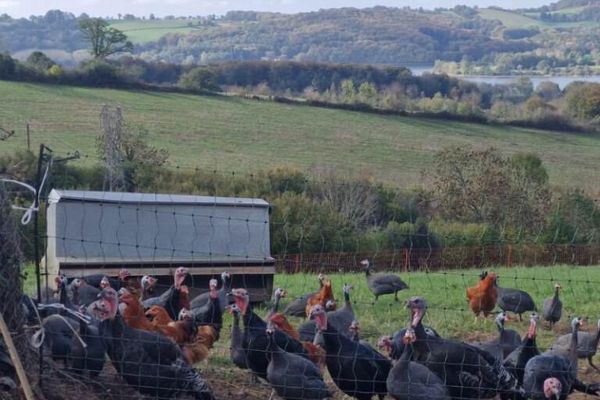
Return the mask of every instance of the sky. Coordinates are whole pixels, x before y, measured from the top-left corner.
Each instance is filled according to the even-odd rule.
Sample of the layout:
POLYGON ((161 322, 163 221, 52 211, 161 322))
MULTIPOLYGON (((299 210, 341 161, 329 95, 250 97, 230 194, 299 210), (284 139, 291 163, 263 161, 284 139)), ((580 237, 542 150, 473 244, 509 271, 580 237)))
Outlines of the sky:
POLYGON ((0 0, 0 14, 6 13, 13 17, 27 17, 31 15, 42 15, 51 9, 58 9, 71 12, 78 15, 84 12, 92 16, 116 16, 120 14, 130 13, 139 16, 148 15, 152 13, 158 16, 175 15, 175 16, 223 14, 231 10, 245 10, 268 11, 290 13, 313 11, 324 8, 354 7, 359 8, 371 7, 377 5, 396 7, 409 6, 415 8, 421 7, 429 9, 440 7, 452 7, 458 4, 485 6, 496 5, 505 8, 521 8, 536 7, 550 3, 550 0, 405 0, 124 0, 0 0))

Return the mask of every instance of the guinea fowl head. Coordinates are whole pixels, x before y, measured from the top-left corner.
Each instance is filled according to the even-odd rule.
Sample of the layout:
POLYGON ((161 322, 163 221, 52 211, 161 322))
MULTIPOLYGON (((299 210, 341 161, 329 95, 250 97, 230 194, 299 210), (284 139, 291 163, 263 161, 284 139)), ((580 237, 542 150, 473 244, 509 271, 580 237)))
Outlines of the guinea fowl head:
POLYGON ((283 289, 281 288, 277 288, 274 293, 274 297, 275 299, 279 299, 283 298, 287 296, 287 292, 283 289))
POLYGON ((174 277, 174 285, 177 289, 183 284, 186 277, 189 271, 187 267, 180 266, 175 270, 174 277))
POLYGON ((130 272, 126 269, 121 269, 119 272, 118 276, 121 281, 124 281, 130 278, 131 276, 130 272))
POLYGON ((555 283, 554 287, 557 291, 558 290, 562 289, 562 286, 557 282, 558 283, 555 283))
POLYGON ((226 310, 233 316, 239 316, 240 314, 240 310, 237 304, 233 303, 226 306, 226 310))
POLYGON ((326 311, 335 311, 337 307, 335 301, 330 299, 331 300, 327 300, 325 307, 326 311))
POLYGON ((549 399, 554 398, 558 400, 562 391, 562 383, 558 379, 554 377, 550 377, 545 380, 543 384, 543 390, 545 398, 549 399))
POLYGON ((146 275, 144 275, 141 280, 141 285, 143 290, 148 290, 156 286, 157 280, 157 279, 152 276, 146 275))
POLYGON ((72 283, 74 287, 79 288, 83 286, 84 284, 84 283, 83 279, 78 278, 74 278, 76 279, 73 279, 72 283))
POLYGON ((346 283, 344 283, 343 288, 344 295, 345 294, 349 294, 351 289, 353 289, 353 286, 346 283))
POLYGON ((195 319, 192 313, 189 309, 185 308, 182 308, 179 313, 178 316, 178 320, 183 321, 187 321, 195 319))
POLYGON ((107 276, 103 276, 100 282, 100 288, 102 289, 110 287, 110 282, 107 276))
POLYGON ((357 320, 353 320, 350 325, 348 329, 353 332, 359 332, 360 330, 360 324, 357 320))
POLYGON ((249 295, 246 289, 242 288, 232 289, 231 294, 234 298, 235 303, 239 309, 241 314, 244 315, 246 314, 250 301, 249 295))
POLYGON ((221 273, 221 279, 223 283, 224 285, 225 283, 225 282, 231 278, 231 276, 229 272, 224 271, 224 272, 221 273))
POLYGON ((411 313, 411 325, 414 329, 420 322, 425 314, 427 307, 427 303, 423 297, 416 296, 409 299, 407 303, 407 308, 409 308, 411 313))
POLYGON ((378 348, 384 350, 389 353, 391 353, 393 345, 392 344, 392 337, 388 335, 383 335, 385 336, 382 336, 378 339, 377 344, 378 348))
POLYGON ((59 291, 62 287, 67 285, 68 281, 68 278, 63 274, 59 274, 61 275, 56 276, 55 280, 56 290, 59 291))
POLYGON ((370 263, 368 259, 362 259, 364 260, 360 261, 360 265, 365 269, 368 270, 370 267, 370 263))
POLYGON ((316 325, 319 330, 323 331, 327 330, 327 315, 325 309, 320 305, 314 305, 310 310, 310 319, 315 321, 316 325))
POLYGON ((585 319, 581 317, 574 317, 571 322, 571 327, 573 332, 574 331, 580 329, 585 323, 585 319))
POLYGON ((414 329, 410 328, 408 329, 407 329, 402 339, 404 344, 410 344, 415 342, 416 340, 416 335, 414 329))
POLYGON ((118 294, 114 289, 110 288, 104 288, 98 295, 100 302, 98 305, 99 315, 100 313, 100 319, 104 320, 109 319, 113 319, 116 315, 118 307, 118 294))
POLYGON ((496 325, 501 329, 505 328, 504 327, 505 322, 510 321, 510 319, 506 313, 505 312, 501 312, 496 316, 495 321, 496 325))

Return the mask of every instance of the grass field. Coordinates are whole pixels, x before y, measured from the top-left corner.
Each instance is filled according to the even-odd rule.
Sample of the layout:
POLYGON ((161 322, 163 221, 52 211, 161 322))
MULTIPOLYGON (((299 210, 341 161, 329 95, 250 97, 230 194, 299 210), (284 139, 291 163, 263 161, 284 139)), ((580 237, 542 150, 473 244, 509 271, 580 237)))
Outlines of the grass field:
MULTIPOLYGON (((530 27, 551 28, 591 27, 595 26, 593 21, 570 22, 550 22, 539 20, 539 13, 522 14, 508 10, 500 10, 492 8, 479 8, 479 16, 484 19, 493 20, 498 20, 506 27, 510 29, 515 28, 526 28, 530 27)), ((565 9, 555 12, 557 14, 572 14, 581 11, 584 7, 575 7, 573 8, 565 9)))
POLYGON ((111 20, 111 26, 124 32, 133 43, 144 43, 157 40, 161 37, 168 33, 187 33, 195 29, 198 20, 194 19, 187 20, 162 20, 136 20, 132 21, 120 20, 111 20))
MULTIPOLYGON (((353 284, 351 298, 356 315, 362 327, 362 337, 374 345, 380 335, 391 334, 398 329, 407 325, 409 320, 408 313, 404 306, 404 301, 411 296, 419 295, 426 298, 429 308, 424 322, 433 327, 444 337, 467 341, 488 340, 498 334, 491 317, 476 322, 465 300, 465 288, 477 282, 480 270, 454 270, 449 272, 427 273, 400 273, 401 277, 409 284, 410 288, 399 295, 401 302, 395 302, 392 296, 382 297, 376 302, 369 291, 363 274, 330 274, 337 301, 342 302, 341 286, 345 283, 353 284)), ((586 330, 595 331, 596 322, 600 315, 600 292, 596 289, 600 283, 600 266, 589 267, 554 266, 552 267, 500 268, 495 270, 499 276, 499 285, 520 288, 531 294, 537 305, 541 307, 543 299, 552 295, 554 282, 560 282, 563 287, 561 298, 564 306, 562 319, 552 331, 543 322, 538 331, 538 345, 542 350, 549 346, 558 335, 567 332, 570 319, 576 315, 589 317, 589 325, 586 330)), ((231 318, 226 314, 221 337, 207 362, 203 362, 199 366, 208 379, 220 382, 229 380, 232 392, 245 394, 233 394, 227 398, 243 398, 258 399, 267 397, 270 390, 265 386, 251 384, 246 374, 236 369, 229 360, 229 337, 231 318)), ((297 296, 318 288, 316 275, 276 275, 275 286, 285 288, 289 293, 283 304, 297 296)), ((587 382, 600 380, 600 375, 586 366, 588 362, 580 361, 580 377, 587 382)), ((516 319, 510 321, 507 327, 522 333, 526 331, 529 313, 521 323, 516 319)), ((35 275, 29 274, 27 289, 33 290, 32 280, 35 275)), ((259 315, 265 315, 268 311, 266 306, 256 310, 259 315)), ((291 323, 296 326, 303 321, 299 318, 290 318, 291 323)), ((335 399, 345 398, 337 395, 335 399)))
POLYGON ((0 94, 4 98, 0 113, 0 128, 16 130, 16 135, 0 143, 0 155, 26 148, 25 124, 30 122, 32 149, 43 142, 60 155, 77 150, 88 157, 75 162, 90 164, 96 162, 93 143, 100 130, 99 115, 103 104, 122 107, 125 121, 141 125, 149 130, 150 143, 169 150, 171 164, 228 171, 249 172, 280 166, 290 166, 305 170, 315 166, 332 166, 349 173, 362 174, 393 185, 404 187, 420 184, 422 171, 431 165, 435 153, 446 146, 495 146, 504 153, 533 152, 540 156, 549 172, 551 183, 568 186, 576 185, 595 190, 600 187, 600 176, 596 172, 600 153, 600 136, 551 132, 529 129, 461 123, 448 121, 371 114, 249 100, 234 97, 185 95, 168 93, 142 92, 5 82, 0 82, 0 94))

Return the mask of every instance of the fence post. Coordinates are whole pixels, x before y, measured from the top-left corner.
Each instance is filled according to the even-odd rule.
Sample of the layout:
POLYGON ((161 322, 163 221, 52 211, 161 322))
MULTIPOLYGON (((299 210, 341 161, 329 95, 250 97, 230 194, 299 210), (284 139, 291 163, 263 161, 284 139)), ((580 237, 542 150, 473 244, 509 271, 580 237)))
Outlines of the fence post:
POLYGON ((510 243, 508 246, 508 250, 507 263, 508 267, 511 267, 512 265, 512 246, 510 243))

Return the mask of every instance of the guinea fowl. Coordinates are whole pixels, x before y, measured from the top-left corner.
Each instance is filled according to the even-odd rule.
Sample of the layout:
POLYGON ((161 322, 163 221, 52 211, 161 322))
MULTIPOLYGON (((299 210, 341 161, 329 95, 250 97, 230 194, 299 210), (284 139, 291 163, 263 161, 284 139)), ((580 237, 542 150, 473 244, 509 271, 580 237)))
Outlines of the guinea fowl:
POLYGON ((519 347, 509 354, 505 359, 503 363, 504 367, 516 378, 520 387, 523 383, 524 371, 526 363, 532 358, 540 354, 536 344, 537 324, 539 320, 539 316, 535 313, 531 314, 529 328, 519 347))
POLYGON ((374 394, 382 398, 387 393, 386 380, 391 368, 391 362, 381 354, 372 349, 354 341, 347 336, 342 335, 329 325, 326 311, 322 306, 316 305, 311 310, 310 316, 316 321, 319 330, 318 334, 323 336, 322 340, 326 355, 326 364, 330 375, 337 386, 346 394, 359 400, 370 400, 374 394))
POLYGON ((285 400, 321 400, 331 396, 318 367, 312 362, 299 355, 283 351, 278 345, 274 335, 276 331, 269 325, 266 331, 268 342, 267 349, 269 361, 266 373, 267 380, 271 385, 279 397, 285 400))
POLYGON ((157 279, 152 276, 146 275, 144 275, 141 279, 141 289, 142 291, 140 300, 143 301, 151 297, 152 294, 155 288, 157 283, 157 279))
MULTIPOLYGON (((383 336, 379 338, 378 343, 378 347, 385 349, 388 353, 390 358, 393 360, 398 360, 403 353, 405 346, 405 341, 404 337, 406 333, 407 328, 402 328, 394 333, 392 336, 383 336)), ((433 338, 442 338, 432 327, 424 326, 425 331, 427 335, 433 338)))
MULTIPOLYGON (((600 320, 597 321, 597 330, 595 334, 587 332, 578 332, 577 357, 583 359, 587 359, 590 366, 600 372, 600 370, 593 362, 592 358, 596 354, 599 341, 600 341, 600 320)), ((565 355, 568 353, 571 340, 572 334, 567 334, 559 337, 554 343, 548 352, 554 354, 561 355, 565 355)))
POLYGON ((179 313, 182 308, 190 308, 188 300, 187 304, 183 299, 181 289, 188 274, 188 269, 185 267, 179 267, 175 270, 174 277, 174 284, 166 291, 157 297, 154 297, 144 300, 143 305, 145 309, 149 308, 153 305, 159 305, 166 309, 170 316, 173 320, 177 319, 179 313))
MULTIPOLYGON (((229 293, 231 289, 231 281, 232 283, 231 275, 227 272, 221 272, 221 287, 219 290, 219 298, 220 308, 224 313, 225 308, 228 304, 228 298, 227 293, 229 293)), ((195 310, 201 309, 205 309, 210 302, 210 291, 208 292, 202 293, 190 301, 190 308, 194 313, 201 312, 195 310)))
POLYGON ((268 320, 275 315, 278 314, 279 305, 281 300, 281 298, 286 297, 287 293, 286 291, 281 288, 276 288, 273 295, 274 299, 274 301, 271 309, 265 319, 268 320))
POLYGON ((207 384, 185 360, 179 347, 169 339, 159 334, 130 328, 125 325, 123 320, 117 313, 118 308, 116 291, 111 288, 105 288, 100 294, 103 309, 100 327, 100 334, 104 337, 108 354, 118 374, 130 385, 145 395, 162 398, 172 398, 184 394, 192 395, 196 400, 215 400, 207 384))
POLYGON ((522 290, 511 288, 505 288, 496 286, 497 294, 497 304, 499 308, 506 312, 512 312, 519 315, 519 320, 522 321, 522 313, 530 311, 536 311, 535 303, 530 295, 526 292, 522 290))
POLYGON ((355 315, 350 298, 350 291, 353 287, 345 283, 344 283, 343 287, 344 303, 343 307, 337 310, 328 312, 327 316, 329 324, 333 326, 338 332, 345 333, 349 332, 350 327, 352 323, 355 319, 355 315))
POLYGON ((248 369, 248 366, 246 352, 243 346, 243 333, 240 327, 240 316, 241 312, 237 304, 233 303, 226 307, 232 316, 233 320, 231 335, 230 353, 230 357, 233 363, 238 367, 242 369, 248 369))
POLYGON ((498 337, 490 341, 474 345, 488 352, 500 360, 504 360, 510 353, 520 346, 522 340, 517 332, 511 329, 505 329, 505 322, 509 320, 509 319, 505 312, 501 312, 496 316, 495 321, 499 333, 498 337))
POLYGON ((411 328, 406 330, 403 339, 405 350, 398 361, 391 370, 388 376, 386 384, 389 395, 396 400, 449 400, 450 398, 443 381, 434 374, 425 366, 419 363, 412 361, 414 351, 413 344, 416 340, 415 331, 411 328))
MULTIPOLYGON (((246 351, 248 368, 260 377, 266 380, 267 368, 269 362, 266 351, 268 344, 268 339, 266 335, 266 330, 267 326, 266 322, 253 312, 250 302, 249 296, 246 289, 241 288, 237 289, 233 289, 231 293, 243 317, 244 327, 242 346, 246 351)), ((273 335, 277 345, 285 351, 298 354, 304 357, 308 356, 302 344, 297 340, 290 337, 285 333, 277 329, 273 335)))
POLYGON ((473 346, 440 338, 431 337, 426 334, 422 322, 427 307, 424 299, 420 297, 413 297, 408 302, 407 306, 411 312, 411 326, 415 331, 417 340, 413 343, 415 360, 426 366, 445 383, 451 398, 456 399, 471 399, 490 398, 500 394, 511 394, 515 391, 516 379, 502 366, 501 362, 488 353, 473 346))
MULTIPOLYGON (((318 291, 314 291, 316 292, 307 293, 297 298, 289 303, 284 310, 284 314, 294 316, 302 317, 306 317, 306 308, 308 299, 317 294, 318 291)), ((319 290, 323 287, 323 282, 325 277, 322 273, 318 275, 319 285, 319 290)))
POLYGON ((562 400, 566 400, 568 395, 575 390, 581 391, 588 394, 596 395, 600 388, 598 384, 586 385, 577 379, 577 358, 578 330, 582 323, 582 319, 576 316, 571 323, 572 334, 569 352, 566 357, 547 353, 536 356, 532 358, 527 362, 524 373, 523 388, 528 398, 534 400, 551 399, 562 400))
POLYGON ((71 284, 73 295, 73 305, 79 305, 88 306, 92 303, 97 300, 97 297, 100 292, 100 289, 88 284, 84 279, 76 278, 71 282, 71 284))
POLYGON ((396 301, 399 301, 397 294, 397 292, 409 288, 407 284, 396 275, 392 274, 372 274, 370 263, 367 259, 361 261, 361 265, 365 268, 365 272, 368 286, 371 291, 374 295, 377 302, 379 296, 393 293, 396 301))
POLYGON ((72 349, 71 360, 72 358, 71 368, 75 373, 82 374, 86 373, 93 378, 98 376, 103 369, 105 362, 105 356, 106 350, 104 338, 100 335, 98 321, 93 319, 89 324, 80 319, 79 322, 79 335, 85 344, 85 346, 78 340, 74 339, 72 343, 72 349))
POLYGON ((553 297, 547 298, 543 301, 543 305, 542 316, 544 320, 549 322, 551 327, 557 322, 559 321, 562 315, 562 303, 559 297, 559 292, 561 287, 558 283, 554 285, 555 291, 553 297))

